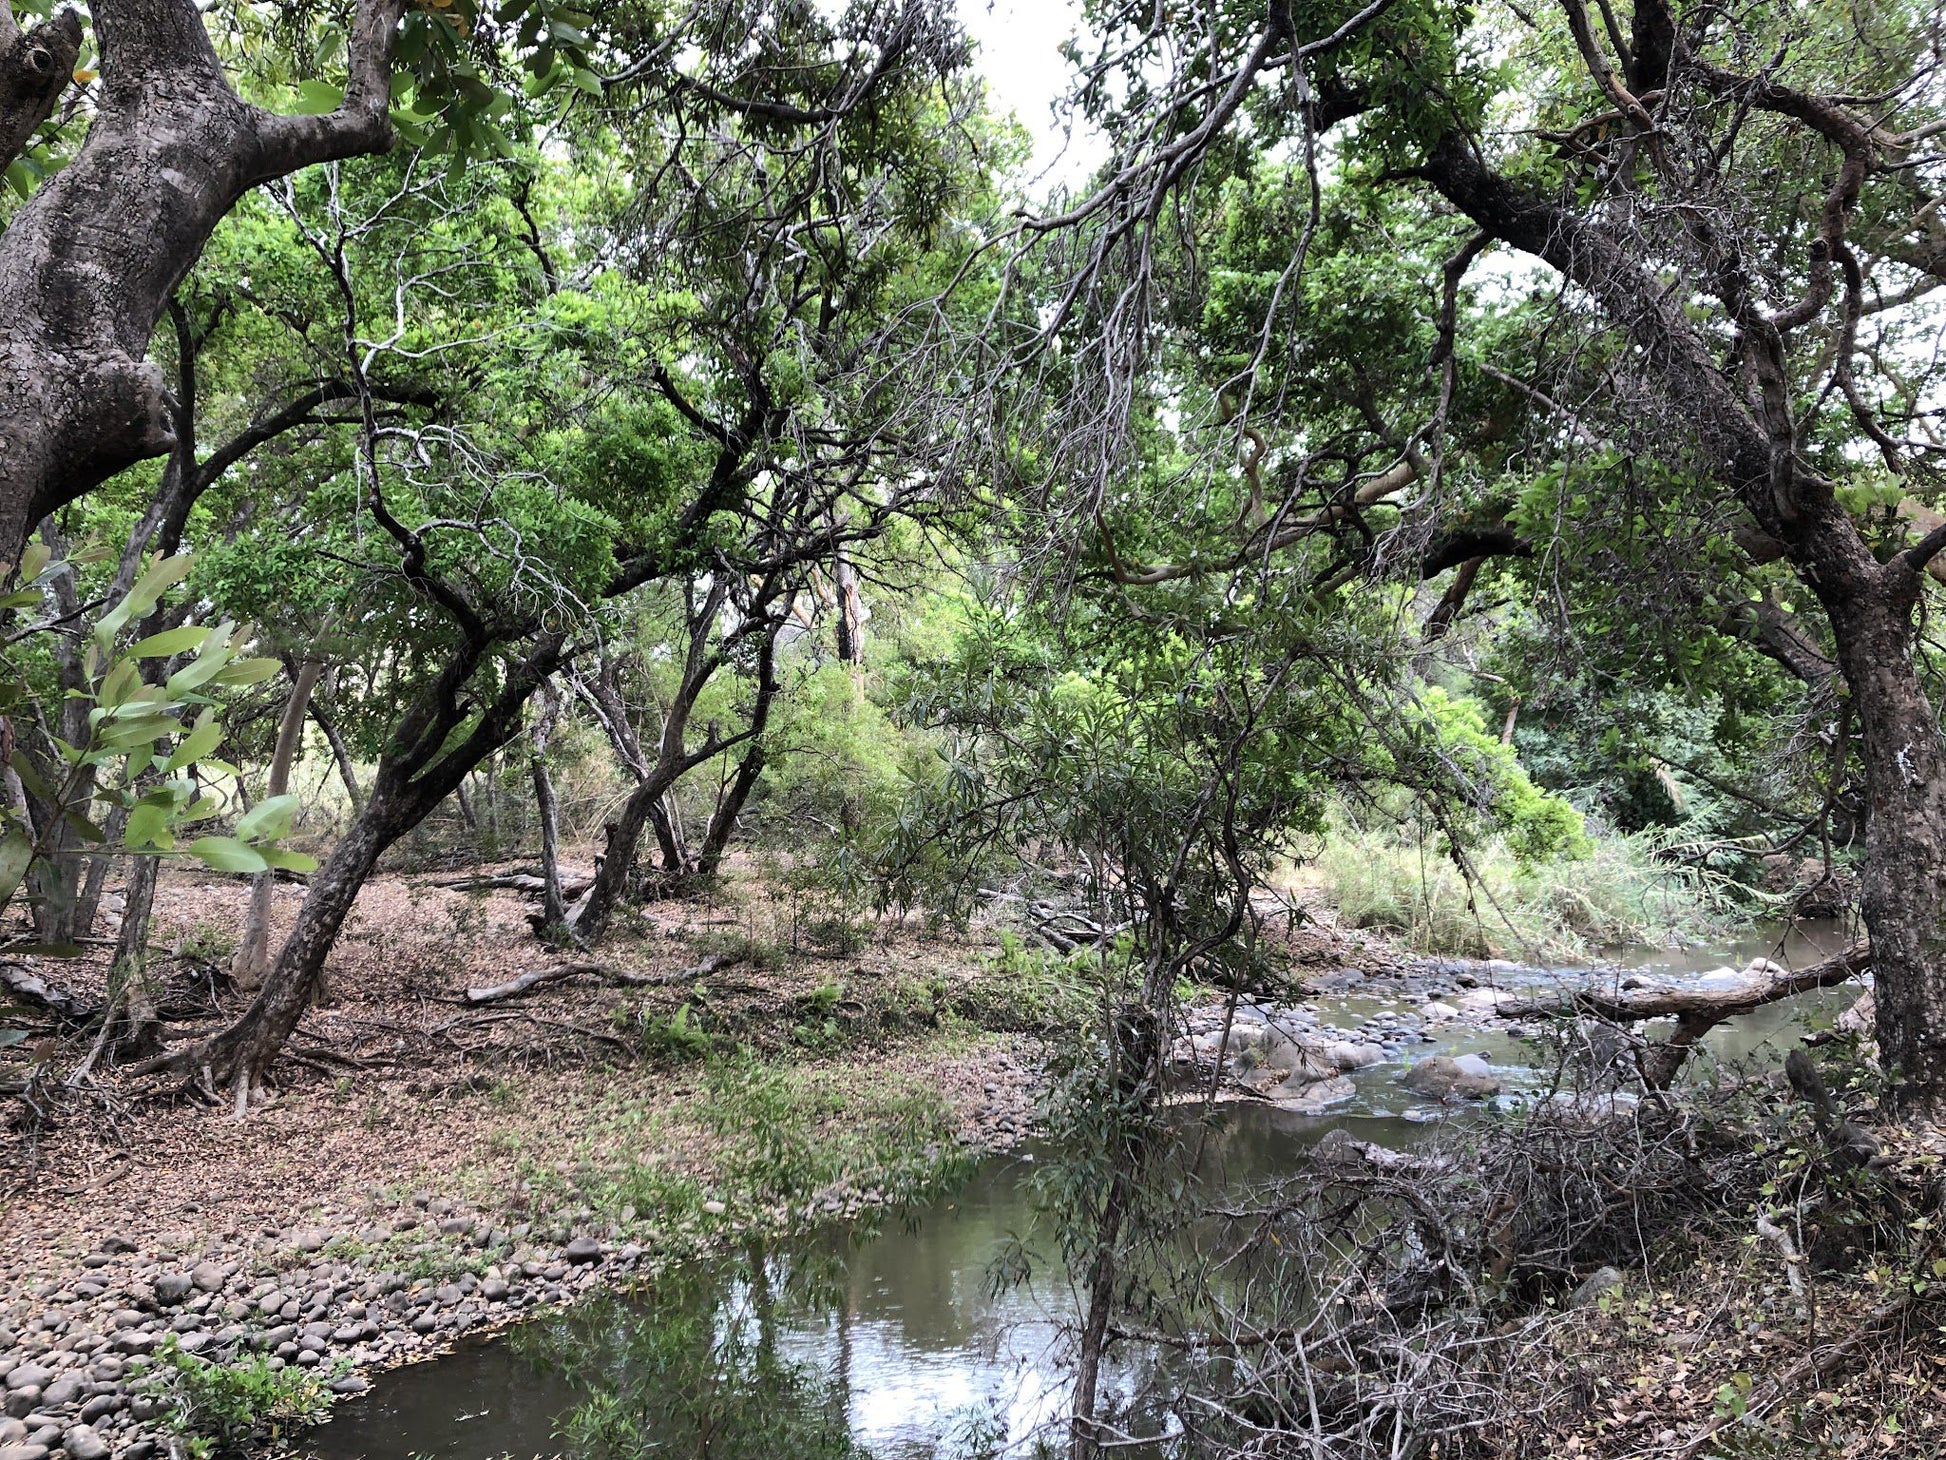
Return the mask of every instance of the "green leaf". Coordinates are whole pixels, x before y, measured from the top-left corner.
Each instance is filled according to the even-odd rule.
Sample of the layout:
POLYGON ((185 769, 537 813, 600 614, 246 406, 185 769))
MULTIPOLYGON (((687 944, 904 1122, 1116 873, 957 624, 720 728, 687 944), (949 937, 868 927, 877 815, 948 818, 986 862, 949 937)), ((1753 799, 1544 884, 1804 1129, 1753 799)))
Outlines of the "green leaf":
POLYGON ((97 700, 102 707, 112 708, 123 704, 142 683, 138 667, 133 661, 125 659, 117 662, 108 672, 97 693, 97 700))
POLYGON ((4 833, 0 833, 0 907, 4 907, 16 893, 32 860, 32 843, 23 825, 14 821, 6 826, 4 833))
POLYGON ((161 768, 166 773, 173 773, 201 760, 216 748, 223 739, 224 728, 212 711, 206 710, 189 733, 183 737, 161 768))
POLYGON ((282 848, 258 847, 259 853, 271 867, 302 874, 314 872, 319 866, 318 860, 310 855, 282 848))
POLYGON ((275 658, 251 658, 235 660, 214 677, 214 684, 235 688, 246 687, 264 682, 281 672, 284 666, 275 658))
POLYGON ((231 837, 205 836, 190 843, 186 850, 214 870, 244 873, 256 873, 268 870, 269 864, 260 852, 231 837))
POLYGON ((341 88, 319 80, 307 80, 300 84, 295 111, 300 114, 311 115, 327 114, 337 110, 343 103, 343 92, 341 88))
POLYGON ((54 793, 22 751, 16 750, 10 760, 10 764, 27 789, 42 800, 54 800, 54 793))
POLYGON ((171 807, 144 801, 132 809, 126 822, 124 844, 133 849, 152 847, 167 851, 174 846, 174 838, 170 829, 171 807))
POLYGON ((104 648, 112 642, 123 626, 136 616, 147 613, 167 590, 188 574, 194 564, 193 554, 179 554, 173 557, 154 561, 140 576, 125 598, 98 621, 93 634, 94 641, 104 648))
POLYGON ((266 799, 256 804, 237 821, 235 831, 237 838, 244 841, 255 841, 273 839, 287 832, 298 805, 298 798, 290 793, 266 799))
POLYGON ((185 625, 142 638, 132 645, 127 652, 133 658, 166 658, 200 647, 212 632, 207 627, 196 625, 185 625))

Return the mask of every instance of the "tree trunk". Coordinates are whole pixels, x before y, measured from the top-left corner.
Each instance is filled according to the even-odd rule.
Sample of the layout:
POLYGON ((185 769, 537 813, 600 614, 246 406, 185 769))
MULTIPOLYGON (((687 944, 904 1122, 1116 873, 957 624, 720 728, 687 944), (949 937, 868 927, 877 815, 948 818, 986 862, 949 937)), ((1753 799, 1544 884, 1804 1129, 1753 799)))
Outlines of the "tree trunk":
MULTIPOLYGON (((1869 799, 1861 891, 1878 984, 1877 1029, 1882 1059, 1896 1074, 1894 1108, 1946 1119, 1946 746, 1915 661, 1921 583, 1943 545, 1936 534, 1880 563, 1831 486, 1800 460, 1783 337, 1777 327, 1741 333, 1735 382, 1719 366, 1717 348, 1691 323, 1685 299, 1670 293, 1630 250, 1627 239, 1491 172, 1459 133, 1434 146, 1421 175, 1488 233, 1542 260, 1588 291, 1636 351, 1646 381, 1695 432, 1711 472, 1731 491, 1820 602, 1830 623, 1839 666, 1856 710, 1869 799)), ((1838 250, 1825 239, 1824 258, 1838 250)))
POLYGON ((540 690, 540 710, 531 733, 530 764, 539 822, 543 879, 542 902, 542 927, 550 940, 566 927, 567 916, 560 878, 558 850, 558 806, 546 759, 547 745, 558 716, 560 696, 550 680, 540 690))
POLYGON ((229 1089, 241 1114, 307 1008, 339 931, 359 892, 382 853, 453 793, 462 778, 517 733, 526 701, 560 664, 564 640, 551 633, 538 641, 522 660, 505 666, 498 691, 482 710, 461 693, 492 645, 489 639, 472 640, 457 651, 434 683, 425 687, 409 706, 379 764, 365 807, 312 880, 295 924, 254 1002, 234 1024, 208 1039, 133 1068, 137 1074, 165 1068, 198 1077, 208 1090, 229 1089), (458 727, 473 715, 473 728, 456 744, 449 743, 458 727))
MULTIPOLYGON (((591 887, 570 913, 569 925, 576 939, 591 947, 600 941, 629 886, 643 831, 657 815, 659 801, 687 772, 726 748, 713 737, 696 754, 687 753, 687 726, 697 701, 723 659, 710 649, 711 636, 728 591, 720 579, 711 586, 700 605, 692 604, 687 619, 689 638, 682 674, 664 717, 655 763, 639 774, 638 785, 604 828, 604 849, 591 887)), ((613 722, 625 724, 618 699, 604 712, 613 722)))
POLYGON ((311 714, 324 736, 331 751, 341 780, 349 797, 354 817, 362 810, 364 798, 357 777, 354 763, 343 737, 332 718, 314 699, 311 709, 311 714))
MULTIPOLYGON (((274 890, 274 875, 266 870, 253 877, 247 920, 231 963, 231 974, 239 989, 250 993, 260 987, 269 967, 268 937, 274 890)), ((319 661, 307 660, 298 666, 281 721, 268 776, 267 797, 274 798, 287 793, 290 775, 301 748, 302 733, 312 694, 324 667, 319 661)))
POLYGON ((845 549, 841 545, 834 554, 834 585, 836 601, 836 642, 837 656, 841 662, 854 667, 862 666, 864 657, 863 619, 864 610, 856 572, 845 549))
POLYGON ((124 908, 111 968, 111 985, 119 986, 119 1012, 109 1017, 118 1026, 108 1032, 120 1058, 133 1059, 153 1054, 160 1046, 158 1020, 154 992, 150 984, 146 953, 160 858, 143 854, 133 859, 124 890, 124 908))
POLYGON ((763 739, 778 686, 775 677, 775 648, 781 621, 765 635, 759 657, 757 693, 748 727, 751 743, 712 815, 697 862, 696 875, 706 879, 716 876, 729 839, 735 830, 738 819, 767 762, 767 749, 763 739))
POLYGON ((672 877, 679 877, 686 871, 688 861, 684 842, 679 803, 672 792, 667 792, 651 806, 649 814, 651 826, 656 836, 662 869, 672 877))
POLYGON ((1880 1062, 1894 1079, 1897 1106, 1938 1118, 1946 1115, 1946 756, 1937 716, 1914 665, 1916 574, 1909 592, 1870 593, 1853 602, 1822 591, 1844 676, 1853 696, 1869 799, 1861 880, 1861 910, 1871 940, 1880 1062))
MULTIPOLYGON (((16 561, 33 523, 137 461, 170 452, 175 440, 162 373, 148 358, 149 340, 168 300, 219 222, 251 187, 313 163, 383 150, 390 145, 388 73, 403 0, 370 0, 360 5, 349 40, 349 82, 342 107, 327 116, 276 116, 235 95, 192 0, 99 0, 91 7, 102 68, 96 110, 78 155, 19 207, 0 239, 0 416, 0 560, 16 561)), ((16 121, 34 109, 8 108, 4 72, 17 53, 42 59, 35 72, 51 109, 80 43, 79 26, 65 16, 0 54, 0 140, 26 140, 16 121)))

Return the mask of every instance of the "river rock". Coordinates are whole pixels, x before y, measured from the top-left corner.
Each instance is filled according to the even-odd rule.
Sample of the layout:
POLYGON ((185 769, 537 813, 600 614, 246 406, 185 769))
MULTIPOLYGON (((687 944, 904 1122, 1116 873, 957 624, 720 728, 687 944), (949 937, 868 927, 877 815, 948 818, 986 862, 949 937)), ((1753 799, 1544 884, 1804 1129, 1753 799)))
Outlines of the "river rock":
POLYGON ((190 1277, 193 1284, 197 1289, 205 1293, 214 1293, 220 1291, 225 1285, 228 1275, 223 1266, 212 1261, 207 1261, 197 1265, 191 1270, 190 1277))
POLYGON ((1298 1114, 1319 1114, 1356 1096, 1356 1085, 1347 1077, 1337 1076, 1315 1081, 1294 1076, 1270 1092, 1280 1107, 1298 1114))
POLYGON ((159 1275, 154 1281, 153 1290, 157 1303, 166 1306, 174 1306, 184 1301, 194 1289, 195 1285, 192 1275, 185 1273, 168 1273, 159 1275))
POLYGON ((567 1244, 563 1254, 569 1262, 577 1265, 598 1263, 603 1255, 601 1245, 594 1237, 582 1236, 574 1239, 567 1244))
POLYGON ((1606 1293, 1620 1289, 1626 1281, 1625 1275, 1618 1269, 1612 1266, 1603 1266, 1583 1281, 1569 1298, 1567 1306, 1573 1310, 1593 1305, 1606 1293))
POLYGON ((51 1409, 65 1407, 79 1398, 83 1387, 83 1381, 78 1375, 68 1374, 54 1380, 43 1389, 42 1404, 51 1409))
POLYGON ((1453 1005, 1435 1000, 1424 1005, 1419 1012, 1421 1017, 1429 1022, 1448 1022, 1460 1018, 1460 1010, 1453 1005))
POLYGON ((1327 1055, 1337 1070, 1346 1071, 1364 1068, 1383 1062, 1386 1056, 1383 1049, 1378 1045, 1354 1041, 1338 1041, 1329 1046, 1327 1055))
POLYGON ((0 1460, 46 1460, 50 1450, 44 1445, 23 1441, 19 1443, 0 1446, 0 1460))
POLYGON ((70 1460, 104 1460, 111 1452, 107 1442, 92 1425, 80 1424, 68 1429, 64 1434, 62 1443, 70 1460))
POLYGON ((1303 1082, 1329 1080, 1338 1074, 1338 1067, 1332 1062, 1327 1049, 1306 1041, 1295 1040, 1280 1030, 1269 1030, 1261 1059, 1262 1067, 1285 1074, 1287 1084, 1292 1080, 1303 1082))
POLYGON ((1401 1078, 1404 1086, 1416 1094, 1443 1102, 1463 1098, 1485 1098, 1498 1094, 1501 1086, 1484 1061, 1475 1056, 1432 1056, 1417 1063, 1401 1078))
POLYGON ((7 1391, 13 1391, 32 1388, 38 1391, 54 1378, 48 1369, 32 1364, 19 1364, 6 1374, 4 1381, 7 1391))
POLYGON ((1875 994, 1873 990, 1867 989, 1853 1004, 1838 1017, 1836 1024, 1840 1032, 1870 1037, 1876 1029, 1875 994))

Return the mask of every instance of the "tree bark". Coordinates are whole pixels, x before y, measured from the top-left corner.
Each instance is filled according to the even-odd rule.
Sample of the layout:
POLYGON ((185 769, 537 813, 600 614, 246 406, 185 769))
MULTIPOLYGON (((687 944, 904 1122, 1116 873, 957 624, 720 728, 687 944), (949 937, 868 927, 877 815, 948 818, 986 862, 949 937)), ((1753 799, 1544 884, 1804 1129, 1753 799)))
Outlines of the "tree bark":
MULTIPOLYGON (((1747 390, 1719 367, 1715 348, 1689 320, 1687 297, 1669 290, 1631 251, 1627 240, 1489 171, 1463 136, 1451 133, 1434 148, 1420 174, 1487 233, 1549 264, 1589 293, 1634 348, 1646 380, 1662 395, 1677 419, 1693 422, 1705 464, 1783 551, 1822 607, 1832 628, 1838 664, 1856 708, 1869 803, 1861 884, 1863 917, 1874 949, 1880 1055, 1895 1078, 1894 1107, 1933 1117, 1946 1116, 1946 745, 1915 659, 1921 580, 1945 542, 1938 533, 1880 563, 1831 487, 1799 461, 1784 363, 1783 331, 1775 321, 1742 311, 1738 368, 1748 382, 1747 390)), ((1826 231, 1840 231, 1847 204, 1835 191, 1826 231)), ((1824 276, 1839 242, 1821 238, 1824 276)))
POLYGON ((648 827, 661 799, 685 773, 727 748, 712 736, 701 750, 691 753, 686 750, 689 719, 699 698, 722 661, 721 653, 710 647, 716 619, 727 597, 727 586, 718 579, 687 616, 689 642, 680 679, 664 716, 655 763, 638 772, 638 784, 604 828, 604 850, 589 890, 570 912, 568 926, 576 939, 589 947, 600 941, 629 886, 644 829, 648 827))
MULTIPOLYGON (((403 0, 362 0, 353 23, 345 102, 329 116, 284 117, 244 103, 231 88, 193 0, 97 0, 91 9, 103 67, 97 108, 78 156, 18 208, 0 241, 0 532, 0 560, 16 561, 33 524, 131 464, 172 451, 176 438, 161 371, 147 357, 150 338, 170 297, 215 228, 250 188, 313 163, 384 150, 391 144, 388 76, 403 0)), ((46 95, 37 123, 55 103, 80 43, 79 25, 67 14, 13 45, 0 45, 0 113, 5 111, 9 59, 33 72, 33 104, 0 116, 0 142, 32 133, 23 123, 46 95)))
MULTIPOLYGON (((325 667, 320 661, 306 660, 298 666, 281 720, 268 775, 266 794, 270 799, 287 793, 290 775, 301 748, 302 733, 313 691, 325 667)), ((269 967, 269 928, 275 881, 273 873, 265 871, 254 876, 245 926, 232 959, 231 974, 239 989, 250 993, 260 987, 269 967)))
POLYGON ((772 704, 779 687, 775 677, 775 648, 781 621, 767 631, 759 655, 757 692, 748 727, 750 744, 712 814, 696 864, 696 874, 704 880, 715 877, 728 844, 747 801, 767 763, 767 748, 764 739, 772 704))
POLYGON ((119 994, 119 1004, 108 1016, 112 1027, 106 1032, 119 1057, 129 1059, 150 1056, 160 1048, 159 1025, 155 997, 149 981, 147 946, 160 858, 146 855, 133 858, 123 891, 124 907, 112 963, 111 985, 119 994))
POLYGON ((542 865, 542 926, 549 938, 565 927, 567 915, 559 870, 558 841, 558 805, 546 758, 546 749, 559 713, 559 694, 550 680, 539 691, 540 711, 531 732, 530 764, 539 821, 542 865))

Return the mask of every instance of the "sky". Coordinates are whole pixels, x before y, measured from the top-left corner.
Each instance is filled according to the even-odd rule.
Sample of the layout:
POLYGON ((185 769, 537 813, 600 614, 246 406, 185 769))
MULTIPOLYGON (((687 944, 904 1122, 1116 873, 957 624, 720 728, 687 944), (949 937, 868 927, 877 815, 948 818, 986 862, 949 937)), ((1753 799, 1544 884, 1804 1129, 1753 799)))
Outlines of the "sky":
POLYGON ((1070 73, 1058 47, 1077 32, 1080 10, 1077 0, 959 0, 961 20, 980 48, 976 64, 987 78, 997 108, 1013 112, 1034 138, 1034 155, 1029 171, 1036 193, 1055 183, 1078 184, 1107 154, 1106 142, 1097 134, 1078 134, 1069 140, 1050 114, 1050 103, 1065 91, 1070 73))

